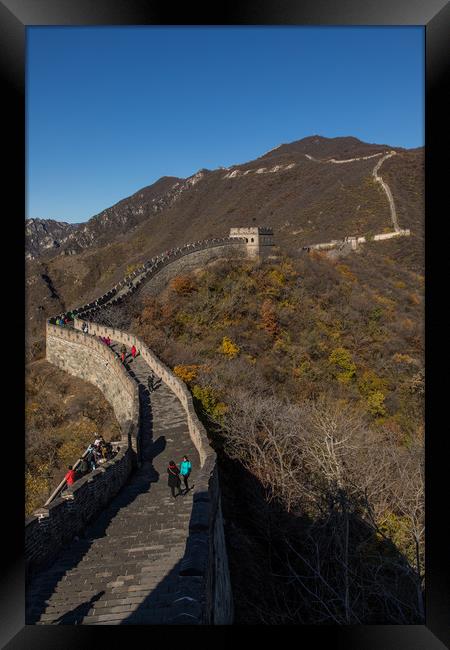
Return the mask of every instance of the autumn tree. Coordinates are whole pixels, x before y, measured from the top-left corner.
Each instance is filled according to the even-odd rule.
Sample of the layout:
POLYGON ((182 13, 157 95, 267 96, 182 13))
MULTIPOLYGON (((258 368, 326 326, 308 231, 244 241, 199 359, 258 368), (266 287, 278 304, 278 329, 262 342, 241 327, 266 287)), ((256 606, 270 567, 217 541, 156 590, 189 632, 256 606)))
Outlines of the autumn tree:
POLYGON ((190 294, 195 290, 195 286, 193 280, 190 276, 186 275, 179 275, 172 279, 169 286, 172 291, 181 296, 190 294))
POLYGON ((262 304, 260 311, 261 323, 261 327, 268 333, 272 336, 274 336, 278 333, 279 329, 275 308, 273 303, 270 299, 266 299, 262 304))

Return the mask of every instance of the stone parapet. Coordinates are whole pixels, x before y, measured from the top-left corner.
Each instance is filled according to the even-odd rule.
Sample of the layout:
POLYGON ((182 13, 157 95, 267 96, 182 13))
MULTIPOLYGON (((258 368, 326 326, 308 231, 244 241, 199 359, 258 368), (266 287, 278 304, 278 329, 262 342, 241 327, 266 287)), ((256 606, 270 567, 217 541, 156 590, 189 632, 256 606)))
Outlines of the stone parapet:
MULTIPOLYGON (((111 305, 119 304, 136 292, 142 284, 147 282, 155 276, 160 274, 166 267, 173 266, 177 261, 188 257, 192 258, 194 253, 202 251, 209 252, 210 257, 219 256, 226 246, 226 255, 247 254, 247 246, 244 239, 236 235, 232 237, 216 238, 189 243, 179 248, 167 251, 147 261, 141 265, 132 273, 118 283, 110 290, 97 299, 73 310, 74 314, 86 318, 93 318, 107 302, 111 305)), ((51 322, 55 322, 56 318, 52 318, 51 322)))
MULTIPOLYGON (((190 588, 198 589, 198 581, 186 581, 185 578, 195 576, 203 585, 204 605, 201 609, 201 622, 207 624, 231 624, 233 619, 233 610, 231 584, 229 574, 221 507, 216 453, 210 446, 206 430, 200 421, 195 410, 191 393, 186 386, 145 344, 140 338, 127 332, 90 322, 89 331, 92 336, 109 336, 112 340, 125 344, 129 349, 133 344, 154 373, 159 376, 180 401, 186 413, 189 432, 200 458, 201 469, 195 485, 189 531, 184 558, 180 570, 179 587, 185 598, 195 598, 190 588)), ((186 611, 174 615, 173 623, 183 624, 186 611)), ((81 330, 86 321, 76 317, 73 325, 77 330, 81 330)))
POLYGON ((133 450, 127 446, 121 448, 117 455, 111 460, 106 462, 100 467, 77 481, 47 506, 37 510, 25 521, 25 563, 28 576, 47 566, 54 560, 65 545, 84 529, 88 522, 101 512, 108 503, 119 491, 126 481, 131 471, 133 462, 133 450))
POLYGON ((116 417, 122 429, 124 435, 128 435, 129 422, 133 424, 137 436, 139 431, 139 400, 138 387, 127 372, 118 356, 107 346, 90 335, 71 328, 57 326, 47 323, 46 356, 48 361, 72 375, 80 378, 98 387, 112 406, 116 417))
MULTIPOLYGON (((108 336, 113 340, 126 345, 129 349, 134 345, 154 373, 160 377, 180 401, 186 413, 190 435, 199 454, 201 466, 203 466, 208 456, 214 453, 210 445, 205 428, 198 418, 194 408, 192 396, 184 382, 175 375, 145 344, 140 338, 134 335, 120 330, 95 323, 89 322, 89 334, 83 336, 108 336)), ((73 325, 80 332, 86 321, 76 317, 73 325)))
POLYGON ((375 241, 381 241, 403 236, 410 236, 410 229, 400 229, 390 232, 373 235, 373 237, 363 236, 348 236, 341 240, 332 240, 328 242, 308 245, 303 247, 303 249, 312 250, 319 250, 338 249, 348 244, 352 250, 356 250, 361 243, 366 243, 372 239, 375 241))

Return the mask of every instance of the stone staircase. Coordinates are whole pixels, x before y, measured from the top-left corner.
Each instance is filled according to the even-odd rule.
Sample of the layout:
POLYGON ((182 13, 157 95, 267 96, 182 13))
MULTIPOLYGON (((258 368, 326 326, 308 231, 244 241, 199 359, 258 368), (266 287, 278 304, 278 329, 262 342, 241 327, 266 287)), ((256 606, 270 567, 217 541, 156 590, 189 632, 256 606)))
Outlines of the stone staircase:
POLYGON ((61 552, 54 564, 33 578, 27 588, 26 624, 136 624, 143 625, 176 623, 177 614, 185 623, 190 614, 184 613, 183 577, 179 575, 181 562, 184 554, 192 505, 192 490, 186 495, 173 499, 167 484, 167 464, 172 458, 178 464, 186 453, 192 462, 191 488, 194 484, 199 467, 198 455, 189 435, 185 412, 176 396, 162 383, 149 396, 147 388, 147 378, 151 370, 140 356, 132 360, 130 354, 127 360, 130 373, 138 383, 141 396, 142 443, 142 464, 131 476, 128 482, 97 519, 86 528, 83 536, 75 540, 61 552))

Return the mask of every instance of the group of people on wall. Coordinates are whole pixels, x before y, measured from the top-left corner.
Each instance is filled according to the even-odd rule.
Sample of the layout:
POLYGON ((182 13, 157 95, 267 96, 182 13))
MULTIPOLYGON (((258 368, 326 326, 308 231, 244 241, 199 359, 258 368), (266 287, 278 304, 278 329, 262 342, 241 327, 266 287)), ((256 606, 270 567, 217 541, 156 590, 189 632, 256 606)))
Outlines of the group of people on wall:
POLYGON ((119 446, 114 450, 110 441, 105 441, 102 435, 97 435, 93 443, 89 445, 85 453, 80 457, 75 470, 73 465, 68 465, 68 470, 64 478, 66 482, 67 486, 71 486, 77 480, 98 467, 105 462, 115 457, 120 450, 119 446))
MULTIPOLYGON (((75 469, 72 465, 68 465, 68 470, 64 478, 67 486, 72 486, 76 481, 95 469, 103 463, 115 457, 120 450, 120 446, 113 450, 111 443, 104 440, 103 436, 99 436, 87 449, 85 453, 79 460, 75 469)), ((173 498, 187 494, 190 489, 188 482, 192 469, 192 464, 188 457, 184 455, 179 467, 172 459, 167 466, 168 484, 173 498), (184 484, 184 490, 182 487, 182 480, 184 484)))
POLYGON ((179 468, 173 460, 170 461, 167 468, 168 480, 168 485, 170 488, 172 497, 175 498, 178 496, 187 494, 190 489, 188 483, 188 479, 191 473, 192 465, 187 456, 184 455, 179 468), (181 479, 183 479, 184 485, 184 492, 181 488, 181 479), (177 493, 175 493, 175 489, 177 489, 177 493))
MULTIPOLYGON (((113 450, 111 443, 104 440, 103 436, 97 436, 94 442, 90 444, 85 453, 78 461, 75 466, 69 465, 68 470, 64 478, 67 486, 71 486, 79 479, 116 455, 120 449, 113 450)), ((188 482, 192 469, 192 465, 186 454, 178 466, 172 459, 169 463, 167 469, 169 487, 173 498, 187 494, 190 489, 188 482), (184 489, 182 489, 182 480, 184 484, 184 489)), ((135 345, 132 345, 128 354, 126 345, 122 344, 118 353, 124 365, 129 353, 134 360, 139 353, 135 345)), ((70 312, 56 318, 55 324, 63 326, 74 320, 74 314, 70 312)), ((158 378, 152 371, 147 380, 149 394, 159 386, 158 378)), ((110 336, 98 336, 99 340, 109 347, 113 346, 110 336)), ((84 321, 81 328, 84 334, 89 334, 89 325, 84 321)), ((167 255, 176 251, 167 251, 167 255)))
POLYGON ((55 324, 59 326, 62 326, 69 325, 73 322, 75 317, 73 313, 71 312, 66 313, 68 314, 62 314, 56 317, 55 324))

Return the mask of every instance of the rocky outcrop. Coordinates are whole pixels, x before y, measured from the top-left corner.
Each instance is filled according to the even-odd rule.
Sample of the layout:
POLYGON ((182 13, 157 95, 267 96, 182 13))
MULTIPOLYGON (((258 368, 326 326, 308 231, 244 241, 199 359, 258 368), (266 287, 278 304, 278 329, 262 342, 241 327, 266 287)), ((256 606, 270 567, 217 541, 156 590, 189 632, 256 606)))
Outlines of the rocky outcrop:
POLYGON ((77 230, 78 225, 53 220, 39 219, 32 218, 25 221, 26 259, 32 259, 40 256, 44 253, 53 250, 59 249, 62 243, 68 240, 68 237, 77 230))
POLYGON ((179 192, 178 184, 182 180, 175 177, 163 177, 150 186, 143 188, 139 191, 89 219, 87 223, 71 224, 52 220, 36 219, 28 219, 25 223, 25 246, 27 259, 33 259, 43 255, 68 254, 74 254, 92 246, 112 241, 121 234, 129 231, 136 227, 144 220, 170 203, 179 192), (169 191, 175 186, 174 192, 169 191))

